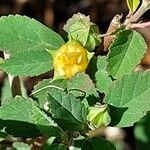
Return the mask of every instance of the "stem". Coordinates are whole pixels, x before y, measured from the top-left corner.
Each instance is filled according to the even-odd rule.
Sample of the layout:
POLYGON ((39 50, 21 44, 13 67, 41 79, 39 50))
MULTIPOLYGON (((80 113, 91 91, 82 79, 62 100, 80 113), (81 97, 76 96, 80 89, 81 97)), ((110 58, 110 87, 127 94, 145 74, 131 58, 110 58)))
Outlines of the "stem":
MULTIPOLYGON (((21 87, 20 78, 17 76, 15 77, 9 74, 8 73, 8 77, 10 88, 11 88, 12 96, 15 97, 17 95, 22 95, 21 92, 21 87)), ((6 54, 4 51, 4 58, 7 59, 9 58, 9 54, 6 54)))
POLYGON ((94 137, 103 136, 104 135, 104 131, 106 127, 100 127, 102 128, 98 128, 94 130, 91 130, 87 133, 85 134, 90 138, 94 137))
POLYGON ((47 86, 46 86, 31 93, 31 95, 33 95, 39 92, 48 88, 53 88, 58 89, 64 91, 64 89, 60 87, 53 85, 49 85, 47 86))
POLYGON ((102 34, 98 37, 103 38, 108 36, 112 36, 114 32, 110 32, 108 33, 102 34))
POLYGON ((140 7, 131 18, 127 19, 124 24, 127 25, 132 23, 133 22, 137 22, 142 15, 148 10, 150 9, 150 0, 143 0, 143 1, 140 7))

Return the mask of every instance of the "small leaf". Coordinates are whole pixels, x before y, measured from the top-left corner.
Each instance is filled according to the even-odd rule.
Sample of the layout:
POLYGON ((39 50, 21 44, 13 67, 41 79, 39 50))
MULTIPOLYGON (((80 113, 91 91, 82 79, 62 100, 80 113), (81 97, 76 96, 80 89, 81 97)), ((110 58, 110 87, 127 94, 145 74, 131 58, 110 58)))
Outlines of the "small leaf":
POLYGON ((126 127, 131 126, 136 122, 140 120, 143 116, 145 116, 148 111, 150 111, 150 99, 149 101, 150 93, 150 73, 146 72, 145 73, 139 72, 135 72, 130 75, 125 75, 122 79, 114 81, 110 87, 108 92, 105 97, 104 102, 113 106, 113 107, 117 107, 117 110, 116 108, 111 111, 110 114, 112 114, 115 116, 120 116, 120 118, 111 117, 111 118, 114 123, 117 119, 118 121, 116 125, 116 126, 121 127, 126 127))
POLYGON ((130 74, 135 67, 139 64, 143 56, 146 51, 147 47, 145 41, 141 35, 138 32, 129 30, 124 30, 120 32, 119 32, 115 40, 112 44, 109 49, 110 49, 108 57, 108 62, 107 69, 111 75, 115 78, 117 78, 121 77, 125 74, 130 74))
POLYGON ((97 70, 95 77, 96 75, 96 86, 100 92, 102 92, 107 93, 108 91, 108 89, 110 85, 112 82, 111 78, 109 77, 107 72, 105 71, 103 71, 99 70, 98 72, 97 70))
MULTIPOLYGON (((25 123, 35 125, 40 132, 49 136, 59 136, 62 132, 62 131, 53 120, 49 117, 34 104, 30 99, 26 99, 22 97, 19 96, 14 99, 11 100, 6 104, 1 107, 0 108, 0 120, 1 118, 4 122, 4 124, 7 124, 7 120, 8 122, 9 120, 11 125, 14 121, 16 126, 20 123, 23 122, 22 127, 23 129, 23 126, 27 127, 25 123)), ((8 130, 11 130, 12 126, 8 124, 8 130)), ((26 128, 26 133, 28 130, 28 128, 26 128)), ((21 128, 20 129, 16 129, 18 130, 22 129, 21 128)), ((13 129, 12 130, 13 132, 13 129)))
POLYGON ((87 50, 92 51, 94 50, 96 46, 100 45, 101 41, 100 37, 99 36, 99 30, 97 25, 91 22, 90 23, 90 19, 89 16, 86 16, 82 14, 78 13, 78 14, 73 15, 73 17, 66 22, 68 23, 64 26, 64 30, 68 33, 69 39, 72 39, 77 41, 82 44, 82 46, 86 48, 87 50))
POLYGON ((72 93, 75 97, 82 96, 84 94, 86 94, 86 98, 87 97, 91 95, 96 96, 94 97, 98 97, 98 94, 94 84, 88 75, 83 73, 79 73, 77 74, 68 81, 67 88, 68 92, 72 93))
POLYGON ((95 75, 96 85, 96 86, 100 92, 108 93, 106 92, 108 92, 108 88, 112 82, 111 78, 110 78, 106 69, 107 63, 108 63, 106 59, 108 58, 104 56, 102 57, 98 57, 97 60, 98 58, 97 66, 98 70, 95 75))
POLYGON ((42 49, 42 50, 46 49, 53 50, 58 49, 64 42, 62 38, 56 33, 39 22, 34 19, 31 19, 25 16, 21 16, 17 15, 13 16, 14 15, 10 15, 6 17, 6 16, 0 18, 0 40, 0 49, 12 54, 14 54, 17 52, 24 51, 26 52, 30 50, 30 49, 35 50, 37 51, 42 49))
POLYGON ((47 98, 46 95, 47 97, 47 92, 51 91, 53 88, 64 90, 66 88, 67 84, 67 80, 62 79, 54 80, 48 79, 46 79, 40 82, 35 86, 34 85, 34 90, 32 91, 32 95, 38 99, 39 106, 42 108, 43 108, 45 103, 47 102, 47 98))
POLYGON ((6 60, 2 66, 2 69, 9 74, 16 76, 32 76, 39 75, 43 73, 47 72, 53 69, 52 57, 51 56, 47 51, 41 50, 37 51, 33 50, 29 50, 31 51, 26 51, 15 53, 15 55, 13 55, 8 59, 6 60))
POLYGON ((100 56, 98 57, 97 58, 97 65, 96 63, 98 70, 102 70, 106 69, 107 63, 108 65, 107 58, 106 56, 100 56))
POLYGON ((21 142, 14 142, 13 144, 13 148, 15 148, 17 150, 31 150, 32 148, 33 147, 25 143, 21 142))
POLYGON ((60 121, 58 123, 61 127, 66 129, 69 130, 81 131, 87 129, 87 122, 86 117, 87 115, 87 111, 83 103, 75 98, 72 94, 66 94, 66 93, 62 91, 57 89, 52 89, 48 94, 48 98, 50 110, 50 112, 52 115, 52 117, 60 121))
POLYGON ((115 150, 115 147, 110 143, 104 139, 102 138, 94 137, 94 138, 87 140, 83 145, 81 149, 82 150, 102 150, 100 149, 105 150, 115 150))
POLYGON ((140 0, 126 0, 127 2, 128 7, 131 12, 135 12, 140 3, 140 0))

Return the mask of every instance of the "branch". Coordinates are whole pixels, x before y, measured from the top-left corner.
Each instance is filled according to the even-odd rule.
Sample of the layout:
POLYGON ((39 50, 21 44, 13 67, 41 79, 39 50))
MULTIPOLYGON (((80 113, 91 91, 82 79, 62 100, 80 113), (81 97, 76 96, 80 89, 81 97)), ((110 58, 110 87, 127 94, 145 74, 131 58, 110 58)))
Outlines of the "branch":
POLYGON ((137 28, 141 28, 150 27, 150 20, 149 22, 141 23, 131 24, 127 25, 127 27, 132 29, 137 28))

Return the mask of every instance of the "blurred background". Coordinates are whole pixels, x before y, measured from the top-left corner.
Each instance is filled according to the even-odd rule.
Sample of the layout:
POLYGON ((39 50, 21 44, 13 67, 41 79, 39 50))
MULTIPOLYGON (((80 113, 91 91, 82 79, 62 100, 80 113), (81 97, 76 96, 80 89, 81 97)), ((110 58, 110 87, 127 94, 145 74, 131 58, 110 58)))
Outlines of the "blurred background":
POLYGON ((102 32, 104 32, 107 28, 111 20, 116 13, 123 13, 125 16, 128 12, 128 10, 126 4, 126 0, 0 0, 0 15, 17 14, 25 15, 36 19, 48 26, 53 28, 61 33, 62 32, 62 28, 67 19, 71 17, 74 13, 81 12, 87 15, 90 15, 92 21, 99 25, 102 32))
MULTIPOLYGON (((90 15, 91 20, 98 25, 101 33, 105 33, 111 21, 115 14, 124 14, 124 18, 128 13, 128 9, 126 4, 126 0, 0 0, 0 16, 11 14, 16 14, 25 15, 36 19, 60 34, 63 35, 63 26, 70 17, 75 13, 80 12, 86 15, 90 15)), ((114 142, 118 150, 136 150, 134 149, 143 150, 150 150, 150 134, 148 134, 150 131, 150 119, 145 118, 139 123, 134 127, 123 129, 107 128, 104 134, 107 138, 114 142)), ((23 79, 26 90, 29 95, 35 84, 40 80, 44 78, 49 78, 51 74, 47 73, 38 77, 35 77, 23 79)), ((1 99, 5 99, 10 96, 9 84, 7 79, 3 80, 4 78, 4 74, 0 72, 0 82, 1 86, 3 86, 1 94, 1 99)), ((149 12, 144 15, 144 20, 148 20, 149 16, 149 12)))

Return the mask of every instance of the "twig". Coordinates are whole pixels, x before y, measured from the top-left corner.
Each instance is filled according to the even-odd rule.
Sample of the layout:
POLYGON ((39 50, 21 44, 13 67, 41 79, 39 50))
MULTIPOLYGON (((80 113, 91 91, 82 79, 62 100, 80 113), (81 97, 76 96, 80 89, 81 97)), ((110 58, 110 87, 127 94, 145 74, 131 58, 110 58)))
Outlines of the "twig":
POLYGON ((113 35, 114 32, 111 32, 107 33, 99 35, 100 38, 101 36, 101 38, 113 35))
POLYGON ((100 127, 102 128, 98 128, 94 130, 91 130, 87 133, 86 134, 89 138, 101 136, 104 136, 104 131, 106 127, 100 127))
POLYGON ((141 16, 148 10, 150 9, 150 0, 143 0, 141 6, 139 8, 131 18, 127 19, 126 20, 124 24, 127 25, 138 21, 141 16))
POLYGON ((131 29, 137 28, 141 28, 150 27, 150 20, 149 22, 142 23, 130 24, 126 26, 129 28, 133 28, 131 29))
MULTIPOLYGON (((22 95, 21 92, 21 87, 20 78, 17 76, 15 77, 9 74, 8 73, 8 77, 10 88, 11 88, 12 96, 15 97, 17 95, 22 95)), ((6 54, 4 51, 4 58, 7 59, 9 58, 9 54, 6 54)))

